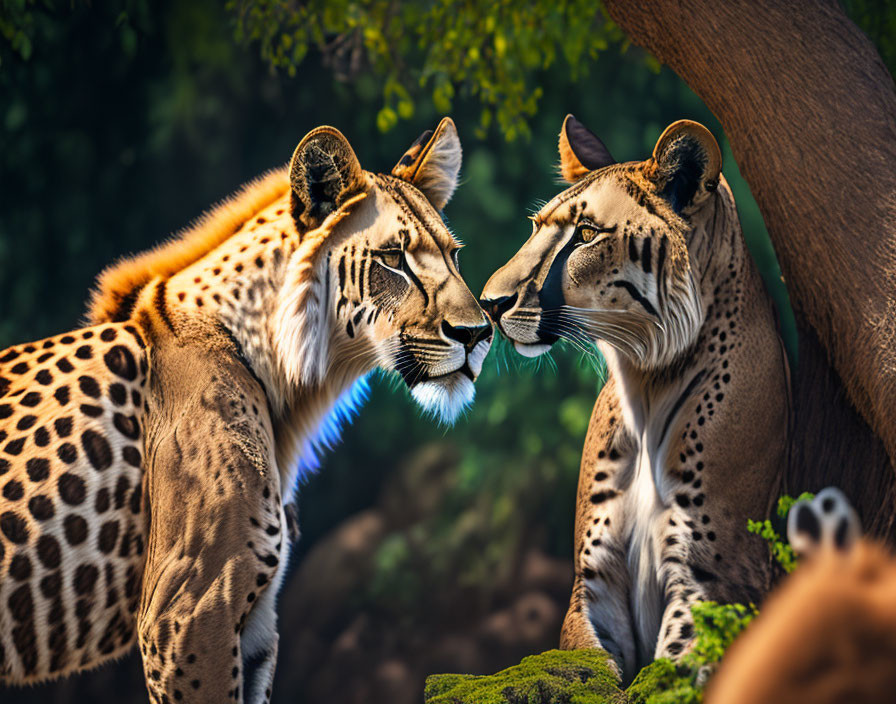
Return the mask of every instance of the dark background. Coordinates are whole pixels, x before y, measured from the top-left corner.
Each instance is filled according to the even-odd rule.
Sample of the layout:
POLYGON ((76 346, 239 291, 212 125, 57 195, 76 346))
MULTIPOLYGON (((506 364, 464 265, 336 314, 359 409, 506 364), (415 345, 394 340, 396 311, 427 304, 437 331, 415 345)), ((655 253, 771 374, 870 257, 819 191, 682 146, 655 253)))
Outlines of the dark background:
MULTIPOLYGON (((293 555, 296 569, 281 593, 281 643, 274 702, 420 702, 424 675, 441 671, 489 672, 556 645, 570 587, 574 498, 580 450, 602 374, 599 364, 562 349, 537 365, 523 364, 502 345, 496 345, 479 380, 476 406, 452 428, 438 427, 422 417, 400 386, 379 376, 368 404, 300 494, 302 538, 293 555)), ((344 131, 366 169, 387 172, 421 131, 434 126, 440 117, 427 101, 417 101, 414 115, 384 134, 376 126, 383 90, 376 76, 363 71, 344 83, 312 52, 294 77, 275 73, 259 58, 258 48, 235 41, 232 16, 216 1, 77 4, 32 16, 32 47, 27 59, 0 40, 0 348, 78 327, 94 276, 118 256, 148 247, 184 225, 247 180, 286 161, 305 132, 326 122, 344 131)), ((444 215, 466 245, 460 267, 475 294, 529 235, 526 215, 563 188, 556 179, 556 136, 565 113, 572 112, 602 138, 618 160, 645 159, 665 125, 683 117, 706 123, 722 143, 725 173, 734 190, 748 244, 781 310, 791 355, 795 355, 786 294, 759 212, 738 172, 717 121, 676 76, 633 48, 604 52, 576 82, 561 61, 538 77, 544 92, 530 126, 532 137, 508 142, 496 129, 480 134, 480 106, 461 92, 452 105, 465 153, 461 186, 444 215)), ((65 682, 21 690, 0 690, 2 702, 146 701, 138 659, 134 653, 121 663, 65 682)))

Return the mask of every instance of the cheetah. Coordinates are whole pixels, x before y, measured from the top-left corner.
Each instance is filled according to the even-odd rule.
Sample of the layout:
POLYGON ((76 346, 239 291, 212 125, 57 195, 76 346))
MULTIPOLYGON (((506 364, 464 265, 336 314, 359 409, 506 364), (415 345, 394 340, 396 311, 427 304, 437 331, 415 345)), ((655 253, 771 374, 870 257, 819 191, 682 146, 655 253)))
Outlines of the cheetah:
POLYGON ((533 216, 533 234, 512 259, 488 280, 480 301, 520 354, 537 357, 562 338, 588 351, 595 342, 607 362, 609 377, 594 406, 582 457, 576 510, 574 586, 561 637, 561 648, 600 647, 610 652, 625 682, 656 657, 678 658, 688 651, 694 635, 690 606, 697 600, 759 603, 774 577, 763 541, 745 530, 747 519, 767 516, 778 493, 785 461, 789 408, 787 363, 770 301, 744 243, 731 192, 721 173, 721 152, 710 131, 695 122, 679 121, 665 129, 648 160, 616 164, 605 145, 572 116, 566 117, 560 136, 561 174, 571 185, 533 216))
POLYGON ((368 373, 376 367, 398 374, 423 410, 449 423, 472 401, 475 382, 489 348, 493 328, 457 270, 458 243, 439 214, 454 192, 462 159, 455 123, 446 117, 435 130, 425 132, 387 175, 364 171, 346 138, 332 126, 314 129, 299 143, 288 165, 250 184, 171 242, 111 267, 100 276, 85 328, 0 351, 0 684, 29 684, 95 667, 139 644, 150 699, 155 702, 266 702, 270 698, 278 644, 275 603, 290 543, 288 515, 299 479, 364 397, 368 373))

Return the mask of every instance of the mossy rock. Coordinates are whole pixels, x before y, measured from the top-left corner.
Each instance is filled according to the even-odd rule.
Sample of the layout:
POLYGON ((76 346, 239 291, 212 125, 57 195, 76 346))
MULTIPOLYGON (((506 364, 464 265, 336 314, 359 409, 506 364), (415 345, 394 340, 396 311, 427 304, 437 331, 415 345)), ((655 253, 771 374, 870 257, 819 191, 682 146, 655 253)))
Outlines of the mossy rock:
POLYGON ((609 655, 601 650, 551 651, 524 658, 520 664, 487 676, 448 674, 427 677, 425 692, 425 704, 699 704, 702 700, 701 691, 693 686, 693 679, 689 670, 666 660, 659 660, 644 668, 627 690, 620 690, 618 680, 608 664, 609 655))
POLYGON ((660 659, 642 669, 625 693, 627 704, 700 704, 702 700, 702 690, 694 686, 695 673, 689 667, 677 665, 668 659, 660 659))
POLYGON ((526 657, 517 665, 488 676, 464 675, 433 675, 427 678, 425 690, 425 704, 621 704, 625 702, 624 694, 618 689, 618 680, 608 665, 608 654, 598 650, 560 651, 553 650, 541 654, 526 657))

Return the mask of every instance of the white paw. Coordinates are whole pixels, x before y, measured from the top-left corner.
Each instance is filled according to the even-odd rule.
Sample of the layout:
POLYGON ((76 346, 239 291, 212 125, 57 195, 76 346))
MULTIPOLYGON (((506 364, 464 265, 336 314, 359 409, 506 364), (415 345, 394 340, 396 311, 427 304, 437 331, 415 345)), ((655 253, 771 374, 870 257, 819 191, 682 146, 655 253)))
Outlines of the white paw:
POLYGON ((836 549, 845 550, 852 546, 861 536, 861 524, 857 514, 844 494, 836 487, 827 487, 821 491, 811 500, 803 500, 794 505, 788 513, 787 530, 788 540, 796 553, 802 557, 812 554, 822 549, 836 549))

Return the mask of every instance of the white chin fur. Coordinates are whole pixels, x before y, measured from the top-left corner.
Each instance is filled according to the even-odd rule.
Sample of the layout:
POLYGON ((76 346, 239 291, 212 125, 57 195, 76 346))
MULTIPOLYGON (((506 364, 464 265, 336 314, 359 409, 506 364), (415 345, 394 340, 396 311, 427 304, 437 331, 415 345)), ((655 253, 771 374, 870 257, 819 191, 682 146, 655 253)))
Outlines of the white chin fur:
POLYGON ((534 344, 527 344, 518 342, 514 342, 514 347, 519 354, 528 358, 535 358, 549 351, 551 347, 550 345, 538 343, 534 344))
POLYGON ((411 393, 416 402, 426 411, 442 422, 452 424, 473 400, 475 391, 473 382, 465 375, 461 373, 456 373, 439 379, 422 382, 417 384, 411 389, 411 393))

